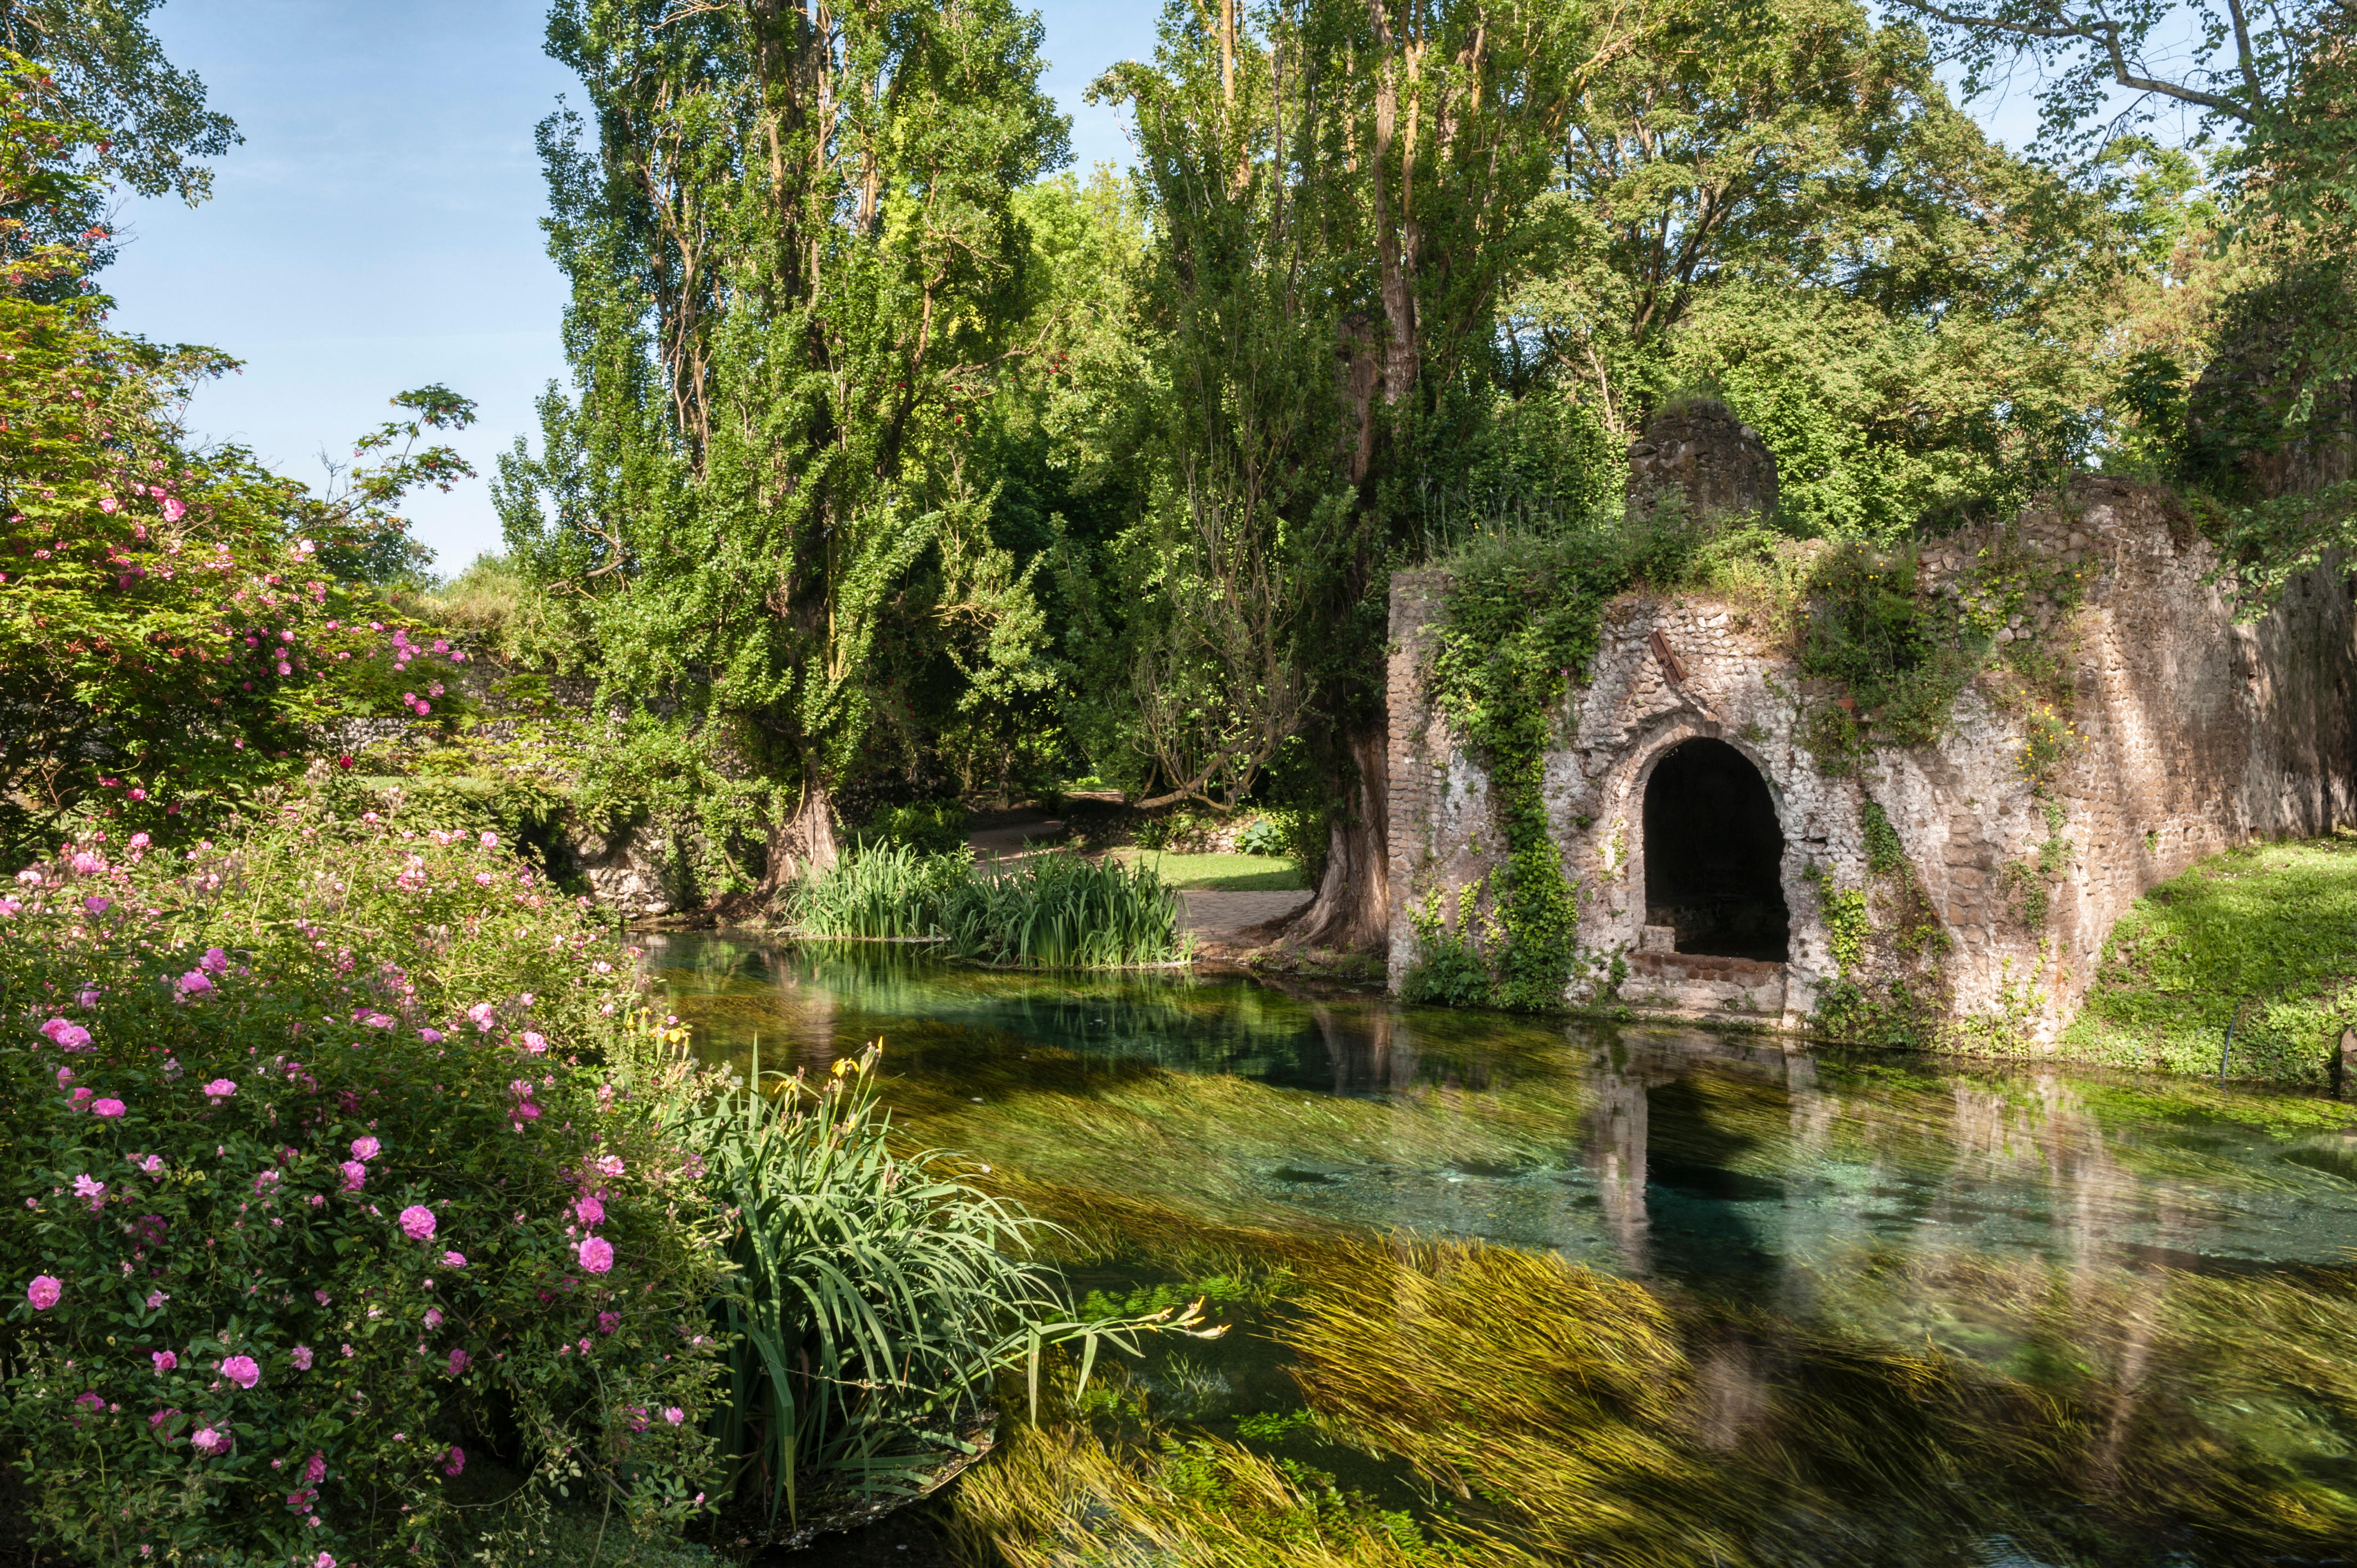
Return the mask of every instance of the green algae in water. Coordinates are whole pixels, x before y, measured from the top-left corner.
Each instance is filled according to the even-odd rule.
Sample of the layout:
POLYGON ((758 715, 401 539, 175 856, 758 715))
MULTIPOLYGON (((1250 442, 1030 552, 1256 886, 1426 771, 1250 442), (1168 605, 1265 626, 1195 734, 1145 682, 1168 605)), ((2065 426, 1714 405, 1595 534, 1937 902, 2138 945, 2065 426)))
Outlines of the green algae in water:
POLYGON ((1373 1492, 1395 1491, 1403 1455, 1426 1477, 1432 1527, 1475 1530, 1495 1559, 1815 1563, 1998 1561, 2000 1534, 2029 1561, 2138 1563, 2330 1559, 2357 1539, 2357 1328, 2348 1251, 2357 1239, 2357 1115, 2329 1101, 2114 1074, 1805 1053, 1698 1031, 1620 1030, 1404 1008, 1384 998, 1295 996, 1247 982, 1171 977, 1057 978, 983 973, 896 952, 804 954, 674 937, 650 960, 708 1054, 792 1050, 814 1066, 883 1036, 898 1119, 917 1140, 962 1151, 1006 1190, 1078 1230, 1091 1289, 1218 1272, 1283 1280, 1278 1300, 1189 1375, 1139 1368, 1141 1388, 1252 1387, 1241 1403, 1170 1416, 1243 1444, 1299 1402, 1270 1380, 1299 1380, 1322 1427, 1394 1457, 1358 1473, 1373 1492), (1475 1261, 1517 1256, 1612 1283, 1662 1315, 1671 1403, 1620 1423, 1621 1469, 1596 1459, 1590 1433, 1480 1406, 1495 1366, 1528 1365, 1532 1388, 1595 1380, 1577 1334, 1475 1261), (1411 1332, 1437 1285, 1414 1279, 1437 1245, 1474 1302, 1446 1355, 1411 1332), (1390 1403, 1331 1371, 1340 1359, 1398 1366, 1390 1403), (1466 1447, 1466 1431, 1519 1432, 1508 1449, 1466 1447))

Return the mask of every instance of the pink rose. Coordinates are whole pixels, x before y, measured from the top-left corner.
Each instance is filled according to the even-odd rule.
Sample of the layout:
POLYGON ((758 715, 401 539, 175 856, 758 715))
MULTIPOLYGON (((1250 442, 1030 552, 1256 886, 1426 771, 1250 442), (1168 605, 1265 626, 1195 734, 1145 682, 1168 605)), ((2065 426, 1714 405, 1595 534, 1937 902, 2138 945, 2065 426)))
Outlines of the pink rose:
POLYGON ((490 1003, 478 1003, 468 1009, 467 1015, 475 1025, 479 1032, 489 1032, 496 1024, 496 1010, 490 1003))
POLYGON ((452 1377, 461 1376, 470 1364, 470 1358, 465 1349, 454 1347, 449 1352, 447 1359, 448 1374, 452 1377))
POLYGON ((401 1211, 397 1220, 404 1234, 411 1240, 421 1241, 430 1240, 435 1233, 436 1221, 431 1210, 424 1206, 413 1205, 401 1211))
POLYGON ((228 956, 224 950, 218 947, 209 948, 199 962, 199 969, 210 974, 218 976, 225 974, 228 967, 228 956))
POLYGON ((184 997, 206 993, 215 989, 212 979, 200 971, 190 971, 180 977, 178 983, 178 989, 184 997))
POLYGON ((27 1290, 27 1298, 36 1311, 45 1311, 54 1307, 62 1297, 62 1283, 57 1278, 44 1274, 32 1279, 27 1290))
POLYGON ((317 1486, 326 1478, 328 1467, 322 1452, 316 1451, 305 1464, 304 1479, 307 1485, 317 1486))
POLYGON ((378 1140, 372 1136, 364 1136, 351 1143, 350 1153, 355 1159, 365 1162, 373 1158, 381 1152, 381 1145, 378 1140))
POLYGON ((215 1456, 227 1452, 231 1445, 231 1439, 227 1434, 207 1425, 191 1435, 190 1442, 199 1451, 215 1456))
POLYGON ((594 1227, 604 1222, 606 1216, 606 1210, 599 1197, 594 1193, 581 1197, 575 1206, 576 1214, 585 1225, 594 1227))
POLYGON ((666 1407, 662 1413, 666 1422, 675 1426, 681 1425, 684 1418, 684 1413, 681 1407, 666 1407))
POLYGON ((618 1330, 620 1319, 619 1313, 609 1311, 598 1313, 596 1322, 600 1334, 610 1335, 618 1330))
POLYGON ((87 1029, 62 1017, 53 1017, 41 1026, 39 1032, 53 1043, 69 1051, 80 1051, 90 1046, 91 1037, 87 1029))
POLYGON ((424 1315, 425 1326, 430 1330, 438 1329, 443 1320, 443 1315, 438 1307, 429 1307, 424 1315))
POLYGON ((543 1036, 535 1032, 526 1030, 522 1037, 524 1047, 531 1054, 544 1054, 547 1048, 547 1043, 543 1036))
POLYGON ((452 1268, 464 1269, 467 1265, 467 1261, 461 1253, 452 1251, 444 1252, 442 1259, 444 1265, 452 1268))
POLYGON ((339 1166, 344 1178, 340 1189, 344 1191, 358 1191, 363 1185, 367 1172, 366 1166, 358 1161, 345 1161, 339 1166))
POLYGON ((177 1354, 173 1351, 167 1349, 152 1353, 151 1358, 156 1372, 159 1375, 174 1370, 178 1364, 177 1354))
POLYGON ((224 1079, 216 1079, 203 1086, 203 1092, 211 1100, 217 1103, 233 1096, 238 1092, 238 1086, 234 1081, 224 1079))
POLYGON ((226 1379, 242 1389, 251 1390, 260 1381, 260 1369, 253 1358, 241 1355, 225 1359, 220 1365, 220 1370, 226 1379))
POLYGON ((465 1455, 462 1448, 453 1444, 447 1451, 444 1466, 446 1475, 455 1477, 462 1473, 465 1466, 465 1455))
POLYGON ((290 1358, 295 1368, 299 1370, 308 1370, 312 1367, 314 1359, 312 1350, 308 1346, 297 1344, 291 1351, 290 1358))
POLYGON ((91 1107, 91 1113, 102 1119, 115 1119, 125 1115, 127 1108, 123 1101, 111 1098, 102 1098, 95 1101, 91 1107))
POLYGON ((581 1242, 577 1249, 578 1260, 582 1268, 590 1273, 602 1274, 611 1271, 614 1260, 614 1251, 611 1243, 599 1237, 591 1236, 581 1242))

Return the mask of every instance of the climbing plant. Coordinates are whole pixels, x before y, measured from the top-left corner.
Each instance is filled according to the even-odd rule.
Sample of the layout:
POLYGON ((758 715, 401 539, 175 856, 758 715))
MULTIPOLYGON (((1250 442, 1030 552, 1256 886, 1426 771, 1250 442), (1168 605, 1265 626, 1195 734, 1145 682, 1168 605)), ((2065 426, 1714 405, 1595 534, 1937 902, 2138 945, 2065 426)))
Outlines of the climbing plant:
MULTIPOLYGON (((1596 651, 1603 607, 1636 580, 1674 581, 1691 557, 1699 535, 1674 508, 1659 516, 1641 516, 1620 531, 1580 529, 1557 536, 1488 538, 1454 556, 1433 675, 1436 702, 1486 769, 1507 858, 1491 882, 1492 905, 1480 932, 1488 1004, 1512 1010, 1539 1011, 1560 1007, 1577 963, 1577 893, 1549 832, 1543 793, 1544 754, 1568 681, 1580 676, 1596 651)), ((1446 949, 1452 998, 1467 995, 1466 954, 1477 938, 1461 903, 1458 930, 1446 949)), ((1442 950, 1427 940, 1427 965, 1442 950)))

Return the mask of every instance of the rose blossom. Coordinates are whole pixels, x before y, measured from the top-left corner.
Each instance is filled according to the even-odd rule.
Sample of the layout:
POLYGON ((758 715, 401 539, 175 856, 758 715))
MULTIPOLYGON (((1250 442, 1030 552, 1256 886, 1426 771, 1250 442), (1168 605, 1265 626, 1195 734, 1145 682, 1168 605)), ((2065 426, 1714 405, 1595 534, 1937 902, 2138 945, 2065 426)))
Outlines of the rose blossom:
POLYGON ((340 1191, 358 1191, 364 1182, 367 1172, 366 1166, 358 1161, 345 1161, 339 1166, 344 1178, 340 1191))
POLYGON ((413 1240, 424 1241, 431 1239, 436 1230, 436 1219, 430 1209, 423 1206, 413 1205, 401 1211, 397 1220, 404 1234, 413 1240))
POLYGON ((225 974, 228 967, 228 956, 224 950, 218 947, 209 948, 199 962, 199 968, 202 971, 217 976, 225 974))
POLYGON ((365 1162, 372 1158, 381 1152, 381 1145, 378 1140, 371 1136, 365 1136, 352 1142, 350 1150, 354 1158, 365 1162))
POLYGON ((127 1108, 122 1100, 111 1098, 102 1098, 95 1101, 91 1107, 91 1115, 103 1119, 120 1118, 125 1114, 127 1108))
POLYGON ((190 1442, 199 1451, 216 1456, 228 1451, 232 1443, 229 1435, 210 1426, 200 1429, 191 1436, 190 1442))
POLYGON ((462 1448, 453 1444, 447 1451, 444 1468, 446 1475, 455 1477, 462 1473, 465 1466, 465 1455, 462 1448))
POLYGON ((443 1253, 442 1262, 445 1266, 462 1269, 468 1265, 464 1255, 453 1251, 443 1253))
POLYGON ((597 1319, 597 1326, 601 1334, 610 1335, 617 1331, 620 1319, 620 1314, 611 1311, 598 1313, 597 1319))
POLYGON ((190 971, 181 976, 177 983, 178 989, 183 997, 206 993, 215 990, 212 979, 201 971, 190 971))
POLYGON ((577 1253, 580 1265, 588 1273, 601 1274, 610 1271, 614 1261, 614 1251, 610 1243, 602 1238, 592 1236, 579 1243, 577 1253))
POLYGON ((297 1344, 291 1351, 290 1358, 294 1366, 299 1370, 309 1370, 313 1364, 313 1353, 309 1346, 297 1344))
POLYGON ((260 1368, 252 1357, 240 1355, 225 1359, 219 1366, 223 1376, 242 1389, 251 1390, 260 1381, 260 1368))
POLYGON ((424 1315, 424 1325, 430 1330, 438 1329, 443 1320, 443 1315, 438 1307, 429 1307, 424 1315))
POLYGON ((216 1079, 203 1086, 203 1091, 209 1098, 217 1102, 234 1096, 238 1091, 238 1086, 234 1081, 224 1079, 216 1079))
POLYGON ((599 1196, 596 1194, 587 1194, 579 1198, 575 1206, 575 1210, 580 1220, 586 1225, 594 1227, 604 1222, 606 1216, 606 1210, 599 1196))
POLYGON ((159 1375, 176 1369, 178 1359, 174 1351, 167 1349, 152 1353, 151 1358, 156 1372, 159 1375))
POLYGON ((662 1413, 665 1421, 675 1426, 681 1425, 684 1418, 684 1413, 681 1407, 666 1407, 662 1413))
POLYGON ((44 1274, 36 1277, 30 1282, 26 1294, 28 1301, 37 1311, 46 1311, 55 1306, 62 1297, 62 1283, 57 1278, 44 1274))
POLYGON ((454 1378, 462 1375, 470 1364, 470 1357, 465 1349, 454 1347, 449 1352, 447 1359, 448 1374, 454 1378))

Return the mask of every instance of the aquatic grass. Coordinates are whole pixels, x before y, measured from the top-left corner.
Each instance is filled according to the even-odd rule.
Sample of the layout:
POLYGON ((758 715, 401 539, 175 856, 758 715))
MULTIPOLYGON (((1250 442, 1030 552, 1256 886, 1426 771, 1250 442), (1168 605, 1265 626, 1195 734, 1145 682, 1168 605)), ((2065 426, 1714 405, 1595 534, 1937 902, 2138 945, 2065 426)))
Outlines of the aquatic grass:
POLYGON ((1678 1564, 1857 1564, 1962 1560, 2001 1533, 2035 1558, 2088 1563, 2142 1563, 2190 1533, 2224 1562, 2327 1552, 2357 1531, 2357 1498, 2318 1482, 2299 1455, 2273 1454, 2233 1427, 2232 1400, 2306 1401, 2311 1415, 2349 1434, 2348 1374, 2330 1369, 2357 1352, 2347 1281, 2173 1281, 2176 1305, 2138 1305, 2136 1281, 2090 1313, 2082 1277, 2015 1269, 2012 1283, 2046 1353, 2029 1361, 2037 1375, 2008 1376, 1926 1346, 1914 1349, 1759 1308, 1679 1300, 1543 1255, 1465 1244, 1418 1246, 1360 1241, 1304 1273, 1281 1339, 1297 1351, 1308 1402, 1331 1425, 1408 1459, 1439 1483, 1510 1504, 1512 1536, 1543 1558, 1678 1564), (2231 1343, 2255 1387, 2220 1386, 2203 1367, 2231 1343), (2296 1359, 2243 1355, 2284 1329, 2304 1337, 2296 1359), (2129 1331, 2141 1311, 2149 1319, 2140 1347, 2129 1331), (2320 1370, 2333 1402, 2314 1402, 2320 1370))
POLYGON ((957 956, 994 966, 1041 969, 1118 969, 1183 961, 1190 951, 1177 893, 1148 866, 1121 865, 1058 852, 1030 855, 1011 863, 975 863, 970 850, 929 854, 902 843, 866 846, 790 886, 778 909, 791 933, 802 938, 876 940, 943 939, 957 956))
POLYGON ((801 936, 867 940, 939 937, 942 933, 943 903, 971 874, 972 858, 970 851, 938 854, 922 852, 906 843, 893 843, 866 847, 841 858, 834 866, 809 874, 790 885, 781 897, 780 912, 790 930, 801 936))
POLYGON ((992 1385, 1000 1373, 1020 1366, 1036 1382, 1044 1349, 1079 1342, 1083 1383, 1102 1343, 1133 1353, 1142 1330, 1192 1332, 1200 1317, 1190 1309, 1111 1321, 1076 1317, 1060 1277, 1034 1256, 1045 1224, 959 1178, 956 1162, 934 1152, 897 1154, 876 1091, 879 1048, 872 1047, 818 1083, 754 1071, 743 1089, 708 1101, 692 1127, 716 1206, 724 1212, 736 1286, 712 1303, 713 1327, 730 1348, 726 1403, 711 1428, 730 1465, 735 1530, 749 1541, 797 1541, 888 1502, 925 1493, 978 1455, 993 1420, 992 1385))
POLYGON ((1010 865, 985 864, 959 882, 943 905, 942 925, 958 955, 989 964, 1032 968, 1123 968, 1183 961, 1190 950, 1177 894, 1150 866, 1087 860, 1076 854, 1051 853, 1027 856, 1010 865))
POLYGON ((1057 1425, 1021 1425, 987 1465, 969 1473, 948 1515, 952 1540, 967 1562, 996 1562, 1009 1568, 1437 1568, 1456 1564, 1497 1568, 1541 1568, 1536 1559, 1477 1529, 1443 1524, 1428 1529, 1403 1511, 1377 1508, 1298 1463, 1267 1457, 1234 1442, 1158 1427, 1138 1435, 1107 1435, 1071 1419, 1057 1425))

